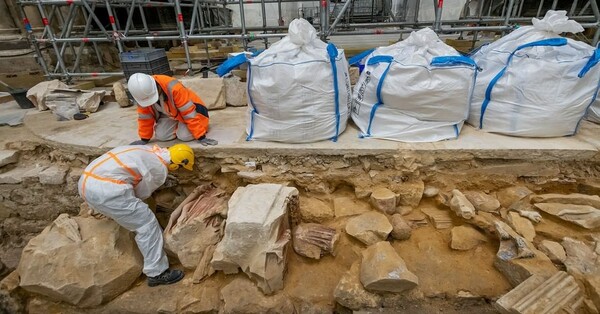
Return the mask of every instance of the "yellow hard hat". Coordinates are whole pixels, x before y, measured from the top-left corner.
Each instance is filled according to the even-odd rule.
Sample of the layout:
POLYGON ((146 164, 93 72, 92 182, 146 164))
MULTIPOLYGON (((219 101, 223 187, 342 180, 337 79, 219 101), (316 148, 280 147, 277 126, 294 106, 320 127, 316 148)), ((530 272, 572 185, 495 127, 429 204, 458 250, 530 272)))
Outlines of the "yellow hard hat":
POLYGON ((184 144, 177 144, 172 146, 167 150, 169 150, 171 162, 169 166, 169 170, 172 171, 178 170, 180 166, 190 171, 194 170, 193 169, 194 163, 194 153, 192 149, 188 145, 184 144))

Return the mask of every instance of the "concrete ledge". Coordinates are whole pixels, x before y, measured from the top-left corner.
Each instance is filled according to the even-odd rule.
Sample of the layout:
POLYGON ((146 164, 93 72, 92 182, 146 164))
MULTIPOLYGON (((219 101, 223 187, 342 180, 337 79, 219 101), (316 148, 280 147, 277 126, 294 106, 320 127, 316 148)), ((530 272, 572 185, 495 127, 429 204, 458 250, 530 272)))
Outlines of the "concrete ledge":
MULTIPOLYGON (((208 136, 219 141, 219 145, 214 147, 204 147, 195 142, 189 143, 200 155, 207 157, 224 157, 240 155, 280 155, 299 156, 316 155, 369 156, 386 154, 400 155, 412 153, 427 154, 439 161, 465 160, 474 158, 516 160, 600 160, 600 125, 584 121, 578 135, 569 137, 541 139, 535 138, 519 138, 487 133, 475 129, 468 125, 464 127, 458 139, 432 143, 405 143, 383 140, 358 138, 358 130, 351 122, 337 142, 325 141, 307 144, 292 144, 268 142, 246 141, 245 124, 246 108, 229 107, 223 110, 210 111, 211 125, 208 136)), ((86 153, 99 154, 114 147, 127 144, 138 139, 137 132, 137 115, 135 107, 121 108, 115 103, 108 103, 84 121, 57 121, 50 112, 30 112, 25 119, 25 124, 28 129, 41 138, 59 147, 71 149, 86 153)), ((160 146, 169 146, 171 142, 161 142, 160 146)))

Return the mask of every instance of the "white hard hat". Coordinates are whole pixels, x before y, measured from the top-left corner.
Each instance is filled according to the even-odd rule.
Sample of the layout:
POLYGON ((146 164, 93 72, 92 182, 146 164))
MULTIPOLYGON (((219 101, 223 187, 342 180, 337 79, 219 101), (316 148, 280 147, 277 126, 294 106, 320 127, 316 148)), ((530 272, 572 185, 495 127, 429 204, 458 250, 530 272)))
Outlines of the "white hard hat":
POLYGON ((155 80, 149 75, 142 73, 135 73, 129 78, 128 83, 128 87, 129 91, 135 100, 140 106, 144 107, 148 107, 154 104, 158 101, 159 96, 155 80))

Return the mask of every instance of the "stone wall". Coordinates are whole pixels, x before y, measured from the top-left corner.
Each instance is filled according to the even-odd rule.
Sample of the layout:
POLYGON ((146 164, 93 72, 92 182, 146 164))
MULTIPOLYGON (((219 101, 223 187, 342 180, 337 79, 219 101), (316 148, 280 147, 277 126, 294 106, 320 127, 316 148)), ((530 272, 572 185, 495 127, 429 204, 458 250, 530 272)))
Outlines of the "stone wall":
MULTIPOLYGON (((158 192, 155 202, 168 209, 173 209, 194 187, 210 181, 231 194, 237 187, 252 183, 283 183, 297 187, 303 194, 324 195, 341 188, 353 190, 357 198, 368 198, 373 187, 386 187, 399 195, 401 205, 416 207, 425 186, 434 186, 446 192, 454 189, 492 192, 519 182, 537 193, 554 192, 565 193, 600 187, 600 157, 584 160, 562 159, 558 156, 549 156, 543 161, 514 160, 444 152, 410 152, 360 156, 356 155, 277 155, 260 152, 210 154, 203 152, 196 162, 198 171, 192 173, 180 172, 176 174, 180 183, 178 187, 158 192)), ((77 214, 82 201, 77 192, 77 182, 84 167, 98 155, 81 153, 34 142, 19 142, 6 145, 6 150, 14 152, 13 161, 3 165, 0 159, 0 240, 0 258, 8 267, 15 268, 21 248, 61 213, 77 214)), ((162 224, 167 220, 170 213, 158 211, 157 215, 162 224)))

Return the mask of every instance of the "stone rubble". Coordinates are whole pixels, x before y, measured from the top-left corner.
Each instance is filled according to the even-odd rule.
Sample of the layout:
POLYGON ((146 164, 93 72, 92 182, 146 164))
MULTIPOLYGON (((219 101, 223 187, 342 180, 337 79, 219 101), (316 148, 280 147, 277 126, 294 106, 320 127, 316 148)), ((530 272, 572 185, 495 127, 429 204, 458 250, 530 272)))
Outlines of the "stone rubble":
POLYGON ((538 246, 538 249, 549 257, 552 262, 557 264, 562 263, 566 260, 567 256, 565 250, 561 244, 557 242, 546 240, 542 240, 538 246))
POLYGON ((354 200, 348 197, 337 197, 333 199, 335 213, 335 217, 342 217, 358 215, 369 211, 370 207, 367 203, 360 201, 354 200))
POLYGON ((113 83, 112 87, 113 89, 113 93, 117 102, 119 106, 125 108, 133 105, 133 103, 129 98, 126 91, 124 84, 120 81, 116 81, 118 82, 113 83))
POLYGON ((392 229, 391 234, 392 238, 399 240, 406 240, 410 238, 412 231, 411 227, 403 217, 401 214, 393 214, 390 221, 392 225, 392 229))
POLYGON ((223 239, 217 246, 210 264, 216 270, 220 270, 228 274, 237 273, 239 268, 256 282, 260 289, 268 295, 283 288, 283 279, 286 266, 286 254, 291 240, 290 219, 291 211, 298 211, 298 192, 296 188, 275 184, 259 184, 237 188, 229 200, 228 207, 227 221, 223 239))
POLYGON ((334 209, 324 202, 318 199, 314 198, 306 198, 300 197, 300 215, 303 221, 307 222, 320 223, 326 222, 334 218, 334 209))
POLYGON ((397 184, 393 184, 390 186, 390 190, 398 195, 398 205, 403 206, 410 206, 414 208, 418 206, 422 198, 425 186, 423 180, 410 180, 397 184))
POLYGON ((557 217, 563 220, 568 221, 588 229, 595 229, 600 227, 600 209, 587 205, 576 205, 557 203, 537 203, 533 206, 549 214, 557 217))
POLYGON ((427 216, 428 216, 431 222, 436 229, 444 229, 451 228, 453 225, 451 216, 449 211, 445 210, 441 210, 434 207, 421 208, 421 211, 427 216))
POLYGON ((140 275, 142 270, 142 258, 133 238, 133 234, 121 227, 112 220, 78 217, 67 218, 63 216, 30 241, 23 251, 17 270, 20 276, 20 287, 30 292, 43 295, 53 300, 66 302, 81 307, 93 307, 109 301, 128 289, 140 275), (74 235, 76 231, 80 232, 78 236, 74 235))
POLYGON ((562 194, 545 194, 533 196, 531 200, 534 203, 557 203, 562 204, 581 205, 585 205, 597 208, 600 208, 600 196, 596 195, 590 195, 574 193, 566 195, 562 194))
POLYGON ((208 110, 221 109, 226 107, 225 89, 224 78, 216 78, 188 77, 179 79, 179 80, 185 87, 190 89, 201 98, 208 110))
POLYGON ((507 215, 509 225, 519 234, 524 237, 527 241, 532 242, 536 235, 535 229, 531 221, 525 218, 521 217, 519 213, 510 211, 507 215))
POLYGON ((352 218, 347 223, 345 229, 347 234, 348 234, 365 244, 370 245, 380 241, 385 241, 385 240, 393 229, 393 228, 388 219, 385 215, 378 212, 368 212, 352 218))
POLYGON ((221 313, 230 314, 240 314, 263 313, 267 314, 290 313, 295 313, 294 307, 291 301, 285 295, 281 294, 270 296, 263 295, 257 287, 249 280, 240 276, 236 276, 236 278, 220 290, 221 298, 225 303, 221 313))
POLYGON ((7 165, 16 163, 18 161, 19 153, 18 151, 12 150, 0 150, 0 167, 3 167, 7 165))
POLYGON ((501 221, 495 221, 498 236, 500 240, 500 245, 493 265, 502 273, 513 286, 517 286, 531 276, 535 274, 548 277, 554 274, 557 270, 547 256, 535 248, 532 243, 526 240, 518 234, 509 226, 501 221))
MULTIPOLYGON (((211 185, 204 185, 195 189, 178 207, 171 215, 167 226, 164 232, 164 236, 165 248, 176 256, 184 267, 188 269, 196 269, 200 262, 209 251, 209 247, 217 245, 222 238, 227 212, 227 196, 224 191, 211 185)), ((208 254, 208 260, 212 259, 212 255, 208 254)), ((210 269, 207 274, 211 273, 210 269)))
POLYGON ((230 106, 236 107, 240 107, 247 106, 247 85, 245 82, 241 82, 240 78, 236 76, 232 76, 224 79, 225 94, 226 104, 230 106))
POLYGON ((336 232, 336 230, 316 223, 304 223, 298 225, 293 232, 293 247, 295 252, 300 255, 317 260, 326 254, 330 254, 334 255, 335 246, 338 240, 339 236, 336 232))
POLYGON ((68 169, 63 167, 56 166, 52 166, 44 170, 39 173, 39 181, 41 184, 54 185, 60 185, 65 183, 65 179, 68 169))
POLYGON ((186 314, 209 313, 214 314, 218 313, 221 306, 221 302, 218 289, 215 289, 206 287, 197 292, 193 291, 184 295, 180 302, 178 302, 178 309, 177 313, 186 314))
POLYGON ((533 192, 527 188, 523 186, 515 186, 507 188, 501 190, 496 193, 496 196, 502 207, 507 208, 511 207, 512 204, 525 198, 533 194, 533 192))
POLYGON ((476 191, 467 191, 463 193, 465 196, 474 207, 477 211, 481 211, 493 213, 497 213, 500 207, 500 203, 497 199, 492 196, 482 192, 476 191))
POLYGON ((566 253, 566 259, 563 261, 568 273, 572 275, 578 280, 583 282, 586 277, 594 275, 600 275, 600 258, 592 248, 585 243, 581 241, 566 237, 562 240, 561 244, 564 248, 566 253))
POLYGON ((450 247, 455 250, 460 250, 465 251, 470 250, 474 248, 483 243, 488 242, 487 237, 474 228, 464 225, 462 226, 453 227, 451 231, 451 240, 450 247))
POLYGON ((431 186, 426 186, 423 193, 423 196, 427 198, 431 198, 437 196, 439 192, 440 192, 438 188, 431 186))
POLYGON ((350 269, 343 275, 334 290, 334 297, 336 302, 345 307, 355 311, 380 307, 382 303, 382 297, 375 293, 370 292, 366 290, 360 280, 361 265, 359 261, 355 261, 352 265, 350 269))
POLYGON ((583 301, 583 294, 573 277, 564 272, 560 271, 549 277, 537 275, 533 275, 496 301, 494 305, 501 313, 510 314, 563 313, 578 313, 583 301))
POLYGON ((415 288, 419 282, 417 276, 408 270, 404 261, 396 252, 389 242, 385 241, 381 241, 370 246, 363 251, 360 275, 360 280, 363 285, 368 291, 381 292, 391 292, 398 293, 415 288))
POLYGON ((472 219, 475 214, 475 209, 474 207, 465 196, 465 195, 458 190, 452 190, 452 197, 450 201, 450 208, 454 211, 456 215, 465 219, 472 219))
POLYGON ((382 212, 388 214, 393 214, 396 210, 396 202, 397 198, 395 193, 386 188, 376 188, 371 192, 370 199, 371 205, 382 212))

